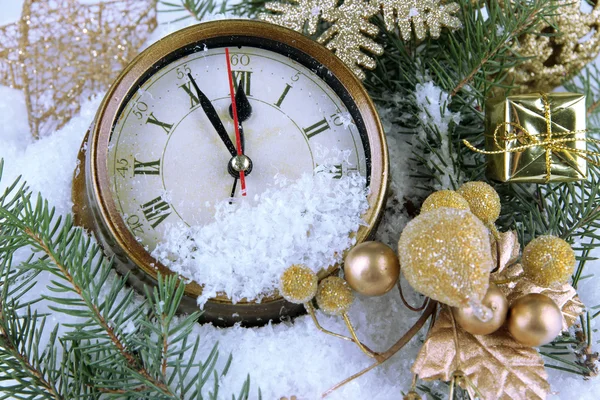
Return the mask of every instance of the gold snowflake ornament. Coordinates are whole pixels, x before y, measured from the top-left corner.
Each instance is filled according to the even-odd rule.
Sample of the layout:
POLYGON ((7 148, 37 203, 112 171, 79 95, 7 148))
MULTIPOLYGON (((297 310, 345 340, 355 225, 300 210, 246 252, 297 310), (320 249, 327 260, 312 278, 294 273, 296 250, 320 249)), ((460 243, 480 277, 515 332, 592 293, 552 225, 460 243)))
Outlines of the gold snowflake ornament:
POLYGON ((347 0, 338 7, 338 0, 291 0, 290 3, 270 2, 265 7, 274 14, 260 14, 260 19, 304 33, 313 34, 317 31, 317 24, 322 20, 333 23, 317 40, 335 53, 361 80, 366 77, 360 66, 372 69, 376 66, 375 60, 364 51, 379 55, 383 54, 383 47, 372 39, 379 33, 379 29, 368 20, 379 12, 379 5, 369 0, 347 0))
POLYGON ((115 0, 90 4, 81 4, 76 0, 25 0, 20 21, 0 28, 0 84, 23 90, 28 110, 29 123, 33 137, 40 137, 62 127, 77 113, 83 100, 107 89, 117 75, 138 52, 140 47, 156 26, 156 0, 115 0))
POLYGON ((268 2, 265 7, 272 13, 264 13, 259 16, 260 19, 292 29, 302 33, 314 34, 320 21, 328 21, 331 25, 317 40, 335 53, 361 79, 365 79, 365 72, 360 68, 375 69, 376 63, 371 54, 378 55, 383 54, 383 47, 374 40, 380 31, 375 25, 369 22, 372 17, 382 12, 388 30, 393 31, 398 26, 402 39, 410 40, 413 28, 417 39, 422 40, 427 36, 427 28, 432 38, 438 38, 443 27, 456 29, 461 27, 461 21, 454 15, 460 8, 457 3, 441 4, 439 0, 345 0, 340 6, 338 0, 290 0, 286 2, 268 2))
POLYGON ((460 7, 457 3, 440 4, 440 0, 380 0, 379 2, 382 8, 386 26, 388 30, 393 31, 397 25, 403 40, 410 40, 411 36, 411 24, 414 29, 416 38, 422 41, 427 35, 427 27, 429 30, 430 36, 435 39, 439 38, 442 27, 457 29, 462 26, 460 19, 453 15, 459 11, 460 7))

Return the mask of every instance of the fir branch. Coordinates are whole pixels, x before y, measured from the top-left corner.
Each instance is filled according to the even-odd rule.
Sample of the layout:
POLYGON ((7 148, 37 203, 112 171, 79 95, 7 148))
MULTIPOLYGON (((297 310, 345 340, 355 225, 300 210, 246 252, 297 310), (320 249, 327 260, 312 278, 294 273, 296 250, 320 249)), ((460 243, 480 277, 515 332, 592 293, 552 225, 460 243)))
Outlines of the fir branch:
MULTIPOLYGON (((80 398, 177 399, 200 398, 206 394, 206 384, 213 380, 214 388, 208 395, 211 400, 219 397, 219 380, 215 364, 219 357, 216 345, 206 360, 196 362, 201 340, 192 332, 200 313, 181 318, 175 316, 186 286, 175 276, 158 278, 158 285, 144 302, 137 299, 132 289, 126 286, 126 277, 117 277, 112 269, 112 262, 103 257, 98 246, 80 228, 73 226, 71 217, 60 218, 40 195, 34 203, 26 186, 15 183, 0 198, 0 258, 2 298, 0 305, 0 380, 18 383, 6 385, 5 390, 11 398, 80 398), (45 318, 29 310, 40 300, 45 300, 51 310, 75 318, 62 325, 60 334, 58 325, 53 328, 46 349, 40 349, 42 338, 48 336, 44 324, 45 318), (54 277, 46 283, 50 293, 24 302, 24 294, 32 291, 40 274, 54 277), (32 254, 23 262, 15 264, 13 254, 28 250, 32 254), (189 338, 196 336, 191 344, 189 338)), ((242 388, 240 399, 249 395, 249 379, 242 388)))

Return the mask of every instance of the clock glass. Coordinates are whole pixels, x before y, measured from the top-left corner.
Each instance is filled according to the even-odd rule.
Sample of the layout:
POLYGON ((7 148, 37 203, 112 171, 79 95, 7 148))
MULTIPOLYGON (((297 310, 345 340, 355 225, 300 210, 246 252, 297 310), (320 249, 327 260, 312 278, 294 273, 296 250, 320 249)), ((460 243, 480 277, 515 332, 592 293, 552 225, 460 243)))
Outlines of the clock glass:
POLYGON ((203 225, 213 222, 216 205, 226 200, 234 204, 242 200, 242 190, 246 190, 244 201, 250 201, 274 183, 275 176, 296 180, 303 174, 312 173, 330 150, 347 154, 345 162, 334 165, 336 176, 340 178, 349 173, 359 173, 368 178, 370 171, 370 151, 361 117, 348 94, 338 82, 314 60, 278 45, 277 52, 264 41, 259 45, 246 44, 193 47, 182 51, 165 60, 139 82, 138 87, 124 103, 110 137, 107 162, 109 182, 117 208, 129 230, 147 249, 152 250, 162 238, 165 230, 170 224, 203 225), (234 86, 238 117, 242 130, 243 154, 251 160, 252 168, 245 170, 245 183, 241 185, 231 167, 237 148, 229 75, 234 86), (223 138, 215 124, 215 115, 225 129, 229 142, 223 138))

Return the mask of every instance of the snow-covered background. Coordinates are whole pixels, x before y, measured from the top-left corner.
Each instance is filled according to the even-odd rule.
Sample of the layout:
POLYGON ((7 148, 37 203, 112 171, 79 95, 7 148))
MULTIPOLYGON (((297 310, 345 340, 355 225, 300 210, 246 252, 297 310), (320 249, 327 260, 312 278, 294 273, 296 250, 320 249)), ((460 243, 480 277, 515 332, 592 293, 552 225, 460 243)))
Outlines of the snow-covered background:
MULTIPOLYGON (((256 387, 260 386, 264 399, 278 399, 283 396, 297 395, 299 399, 317 399, 326 390, 340 381, 370 365, 371 361, 354 345, 320 333, 314 326, 308 317, 299 317, 292 323, 280 323, 252 329, 239 328, 220 329, 209 325, 197 326, 194 333, 201 336, 206 356, 215 342, 219 342, 221 355, 234 354, 232 368, 222 382, 223 394, 238 390, 249 372, 252 380, 254 398, 258 397, 256 387)), ((72 174, 76 166, 76 156, 81 142, 99 104, 103 93, 83 105, 81 113, 65 127, 38 141, 31 141, 24 98, 20 91, 0 86, 0 157, 5 159, 5 171, 0 190, 21 174, 33 190, 41 192, 63 214, 70 213, 72 174)), ((358 298, 350 310, 350 315, 359 335, 370 348, 384 351, 399 338, 418 318, 419 313, 413 313, 403 306, 397 292, 393 291, 387 295, 377 298, 358 298)), ((407 347, 386 363, 332 394, 331 399, 399 399, 410 386, 411 377, 410 368, 424 337, 422 333, 415 337, 407 347)), ((388 137, 391 156, 392 187, 396 194, 409 195, 410 185, 408 169, 410 146, 388 121, 391 110, 380 110, 388 137)), ((584 381, 580 377, 549 369, 555 399, 597 399, 600 395, 600 379, 584 381)), ((419 85, 415 94, 423 108, 422 118, 434 118, 441 126, 457 116, 439 112, 446 95, 432 84, 419 85)), ((379 239, 393 245, 407 220, 402 212, 388 212, 379 233, 379 239)), ((580 283, 579 292, 585 304, 592 306, 600 304, 600 293, 598 280, 585 279, 580 283)), ((20 14, 22 0, 0 0, 0 24, 16 21, 20 14)), ((345 332, 345 327, 340 319, 321 316, 325 327, 334 331, 345 332)), ((183 26, 159 25, 151 42, 183 26)), ((171 14, 159 14, 159 19, 163 22, 176 18, 171 14)), ((586 274, 592 274, 598 266, 598 262, 589 265, 586 274)), ((418 300, 414 295, 408 299, 416 304, 418 300)), ((592 321, 592 327, 597 328, 597 322, 592 321)))

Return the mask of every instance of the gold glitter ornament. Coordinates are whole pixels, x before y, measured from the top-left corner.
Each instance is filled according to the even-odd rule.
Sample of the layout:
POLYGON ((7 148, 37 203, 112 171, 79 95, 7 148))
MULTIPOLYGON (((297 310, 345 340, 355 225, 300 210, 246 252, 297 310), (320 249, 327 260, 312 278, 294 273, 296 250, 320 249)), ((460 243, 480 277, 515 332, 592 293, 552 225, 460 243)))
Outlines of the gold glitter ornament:
POLYGON ((459 188, 458 193, 469 203, 470 211, 488 226, 492 225, 498 218, 500 214, 501 206, 499 195, 492 186, 484 182, 475 181, 465 183, 459 188))
POLYGON ((285 270, 280 279, 280 293, 289 302, 297 304, 303 304, 313 299, 317 291, 318 285, 318 279, 316 274, 309 268, 303 265, 293 265, 285 270))
POLYGON ((81 4, 76 0, 24 0, 20 22, 0 27, 0 84, 23 90, 27 107, 30 127, 34 139, 46 135, 64 126, 80 109, 81 103, 100 92, 105 91, 119 73, 137 53, 156 26, 156 0, 116 0, 91 4, 81 4))
POLYGON ((488 335, 498 330, 503 325, 506 320, 508 309, 508 302, 506 297, 500 289, 495 284, 490 284, 487 292, 481 303, 492 310, 492 317, 489 321, 484 322, 477 318, 470 307, 457 308, 453 308, 452 311, 457 322, 465 331, 474 335, 488 335))
POLYGON ((557 0, 556 4, 560 6, 552 19, 552 24, 541 24, 536 27, 537 34, 529 34, 521 36, 513 47, 514 52, 527 59, 510 71, 510 75, 514 80, 514 84, 521 89, 515 91, 523 93, 534 91, 550 92, 595 59, 600 51, 600 31, 597 26, 600 19, 600 2, 594 2, 591 12, 582 11, 582 0, 557 0))
POLYGON ((422 397, 416 392, 411 390, 410 392, 403 396, 403 400, 422 400, 422 397))
POLYGON ((429 195, 425 200, 421 208, 421 213, 428 212, 438 208, 445 207, 468 210, 470 209, 469 204, 461 195, 454 191, 448 190, 440 190, 429 195))
POLYGON ((435 300, 454 307, 473 307, 479 318, 486 320, 492 316, 480 304, 488 289, 489 275, 494 265, 488 231, 481 221, 469 211, 449 208, 440 208, 420 215, 410 222, 401 234, 398 246, 402 271, 412 287, 419 292, 435 300))
POLYGON ((317 303, 320 309, 325 313, 331 315, 341 315, 346 313, 350 307, 354 299, 352 291, 344 279, 335 276, 331 276, 322 280, 319 285, 316 297, 317 303))
POLYGON ((538 237, 530 242, 525 248, 523 252, 522 263, 525 275, 531 281, 541 286, 548 287, 566 283, 574 272, 576 262, 575 253, 569 244, 562 239, 554 236, 547 235, 538 237))
POLYGON ((380 0, 377 2, 381 5, 386 26, 389 31, 393 31, 397 25, 403 40, 407 41, 411 39, 411 26, 414 27, 415 36, 418 40, 422 40, 426 38, 428 28, 431 37, 435 39, 439 38, 442 27, 457 29, 463 26, 460 19, 453 15, 460 10, 460 6, 455 2, 442 4, 440 0, 380 0))
POLYGON ((293 0, 290 4, 275 2, 269 2, 264 6, 275 14, 260 14, 259 18, 265 21, 284 26, 302 33, 306 24, 308 33, 315 33, 317 24, 321 19, 332 24, 317 40, 335 53, 360 79, 364 79, 366 75, 361 68, 373 69, 377 66, 375 60, 364 52, 365 51, 378 55, 383 54, 383 47, 372 38, 379 34, 379 29, 373 24, 368 21, 379 12, 379 5, 367 0, 345 0, 342 5, 337 6, 338 1, 318 0, 293 0))
POLYGON ((388 246, 380 242, 370 241, 359 244, 349 252, 344 261, 344 276, 349 286, 357 292, 367 296, 380 296, 390 291, 396 284, 398 280, 400 271, 400 267, 398 258, 395 252, 388 246))
POLYGON ((561 311, 554 301, 547 296, 541 294, 533 293, 517 299, 511 306, 507 325, 509 331, 516 341, 524 345, 535 347, 550 343, 553 340, 559 335, 562 329, 562 316, 561 311))

